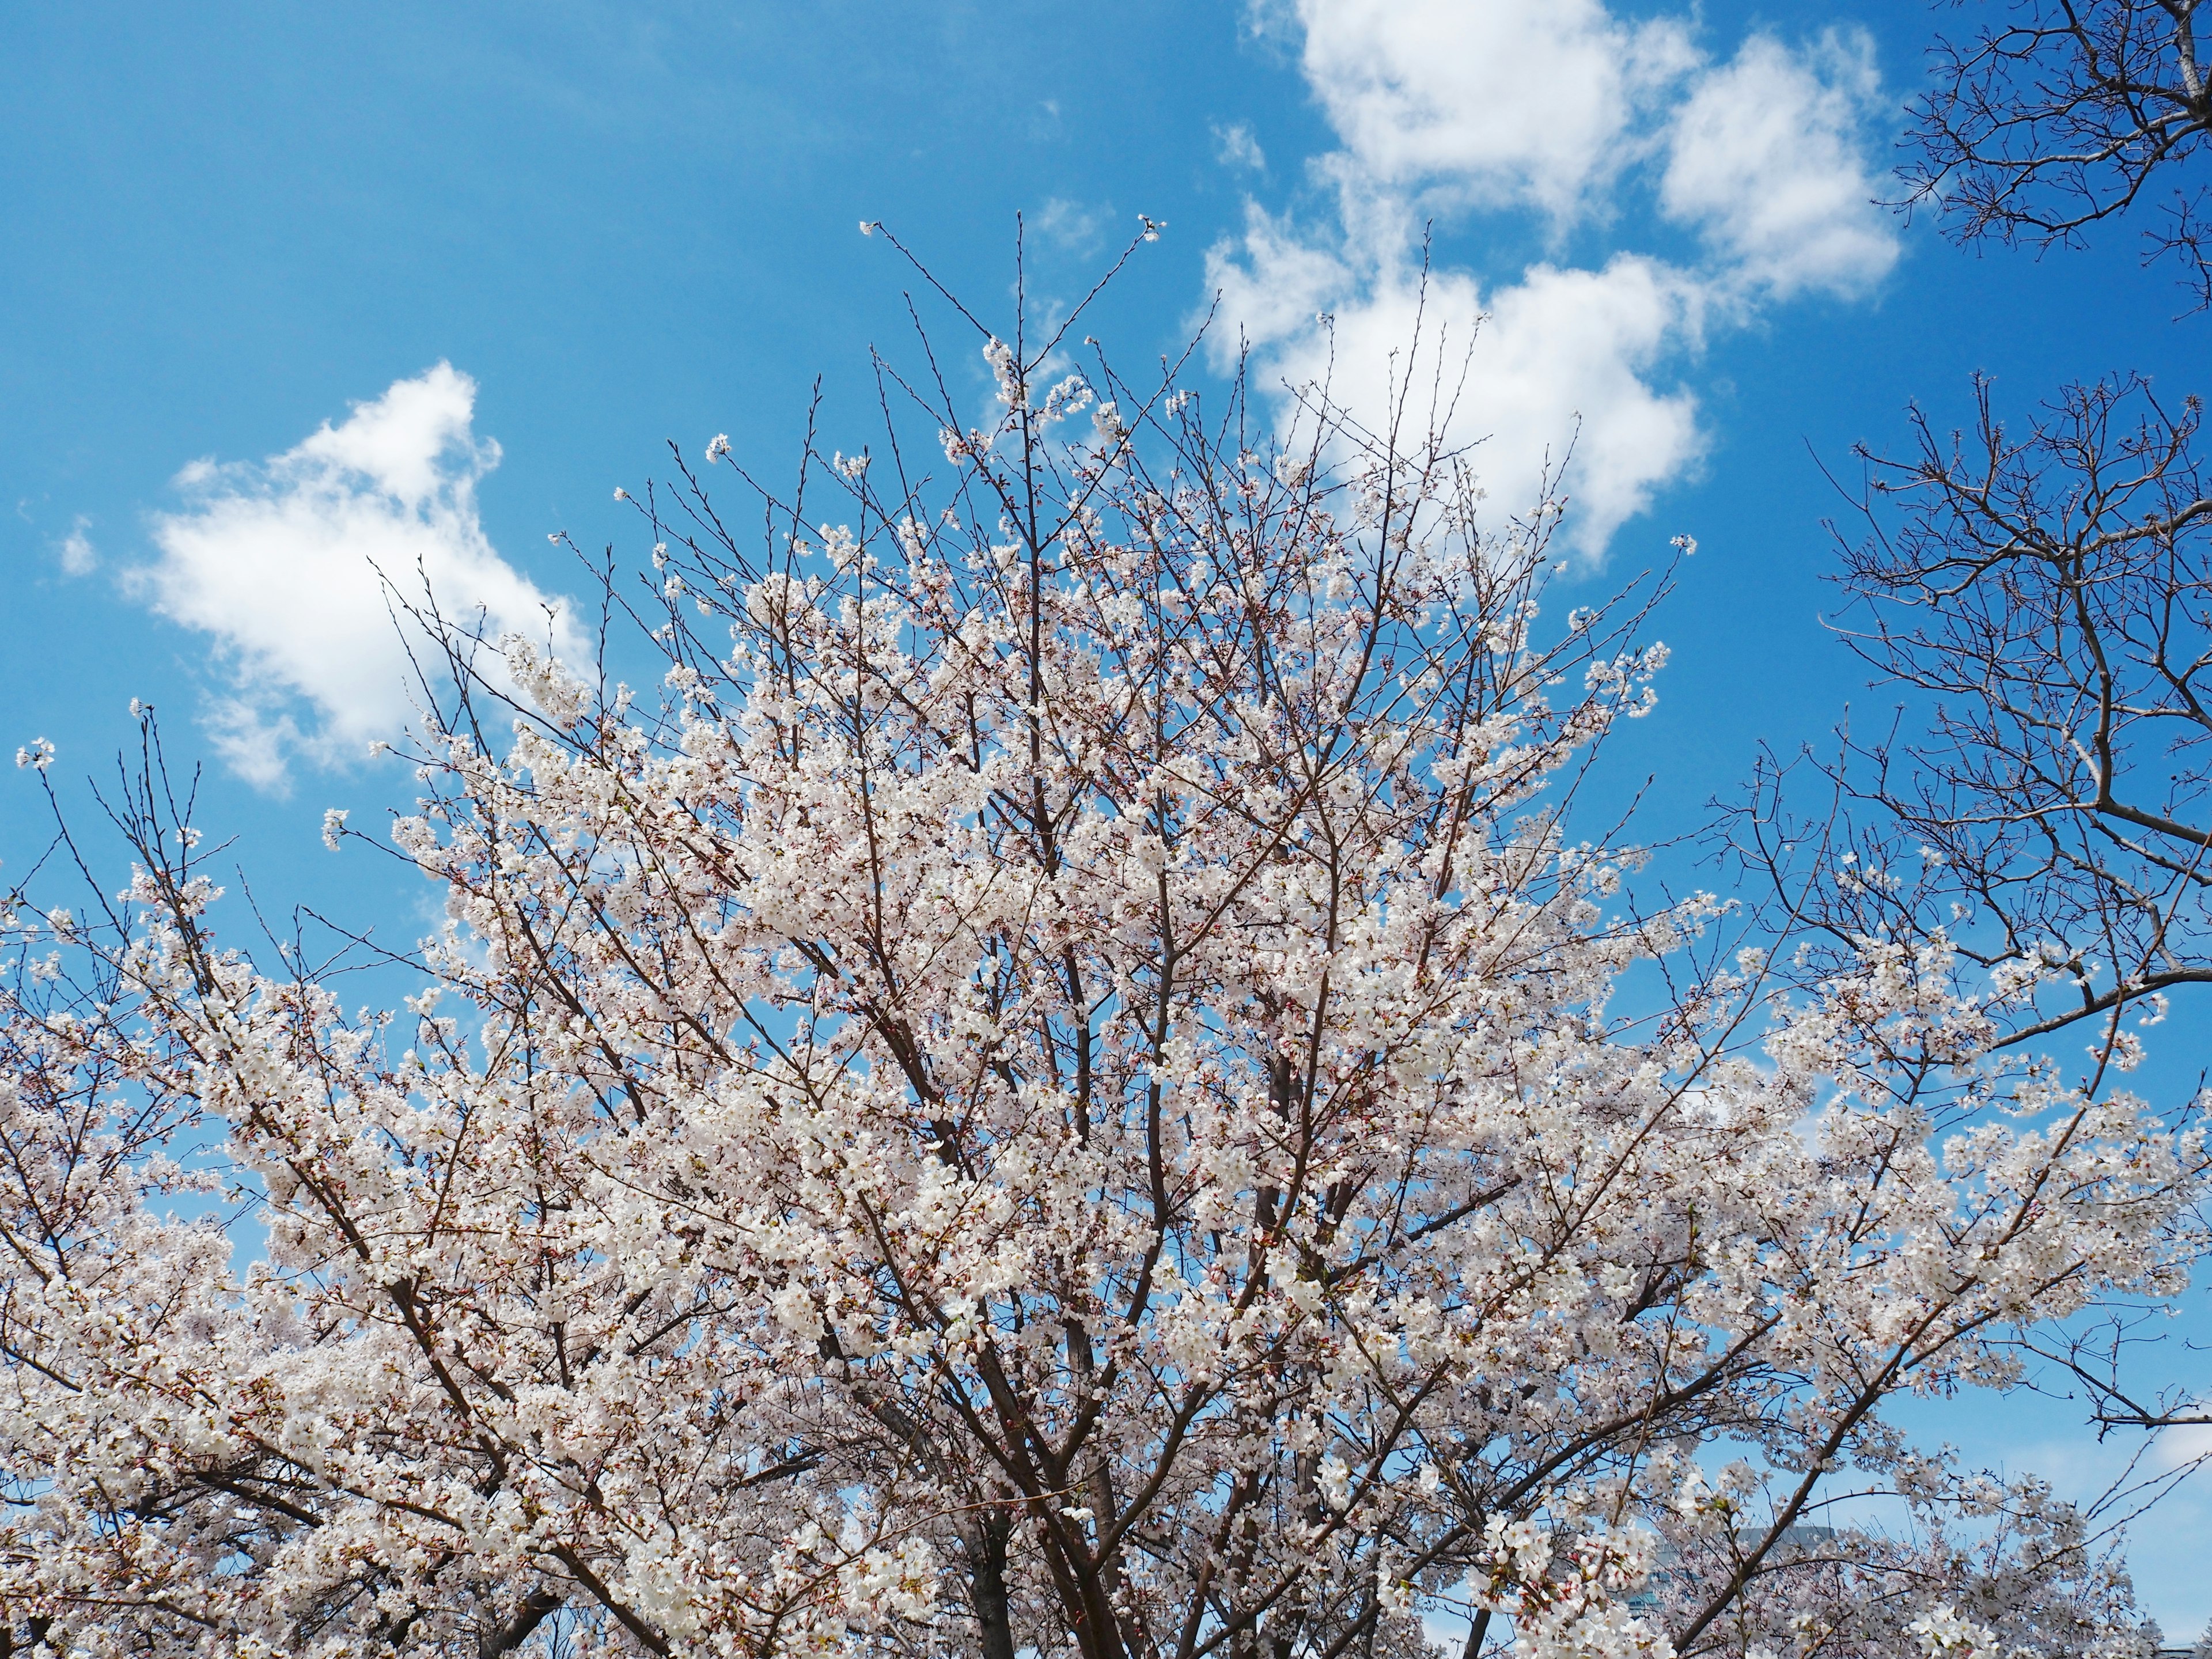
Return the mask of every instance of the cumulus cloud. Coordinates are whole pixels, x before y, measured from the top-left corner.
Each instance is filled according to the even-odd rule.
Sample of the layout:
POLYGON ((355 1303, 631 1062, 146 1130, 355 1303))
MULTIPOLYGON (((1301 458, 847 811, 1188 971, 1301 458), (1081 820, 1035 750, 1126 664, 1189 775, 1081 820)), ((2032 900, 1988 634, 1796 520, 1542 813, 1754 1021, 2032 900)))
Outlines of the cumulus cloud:
POLYGON ((500 459, 497 443, 473 434, 475 382, 443 362, 418 377, 400 380, 336 426, 326 423, 295 447, 257 464, 191 463, 177 476, 185 509, 156 517, 152 529, 160 559, 134 574, 131 586, 162 616, 210 636, 226 689, 211 696, 208 725, 228 764, 258 787, 283 790, 295 760, 333 767, 361 756, 372 740, 395 737, 410 714, 411 653, 422 641, 391 598, 433 599, 442 613, 492 637, 518 630, 574 657, 581 645, 562 606, 506 562, 483 533, 475 485, 500 459))
POLYGON ((1671 123, 1659 201, 1668 217, 1697 226, 1721 259, 1721 275, 1765 286, 1780 297, 1809 288, 1850 296, 1864 291, 1888 272, 1898 256, 1897 239, 1887 218, 1869 205, 1878 189, 1867 165, 1863 134, 1878 102, 1880 83, 1867 38, 1830 33, 1801 53, 1764 34, 1747 40, 1731 62, 1700 77, 1671 123))
POLYGON ((1805 292, 1862 295, 1892 267, 1898 243, 1869 175, 1880 82, 1864 34, 1832 31, 1802 46, 1757 33, 1723 62, 1705 49, 1689 13, 1628 21, 1595 0, 1256 0, 1267 21, 1301 34, 1300 67, 1341 147, 1309 164, 1331 199, 1327 222, 1303 228, 1253 205, 1242 234, 1211 251, 1207 279, 1223 302, 1213 347, 1218 367, 1249 347, 1263 377, 1297 386, 1333 365, 1334 397, 1361 416, 1390 392, 1392 349, 1404 358, 1425 283, 1425 330, 1472 345, 1463 387, 1442 436, 1482 445, 1477 463, 1493 494, 1527 507, 1540 477, 1572 441, 1571 544, 1593 560, 1661 489, 1693 469, 1707 447, 1689 377, 1711 330, 1749 321, 1763 307, 1805 292), (1422 228, 1434 216, 1516 215, 1556 250, 1571 234, 1612 241, 1595 264, 1576 269, 1554 257, 1505 272, 1425 268, 1422 228), (1626 221, 1691 230, 1705 253, 1689 261, 1631 246, 1614 228, 1626 221), (1621 210, 1642 201, 1655 210, 1632 221, 1621 210))
POLYGON ((1531 204, 1559 221, 1571 221, 1596 205, 1595 190, 1635 158, 1640 105, 1689 69, 1696 58, 1684 23, 1667 18, 1631 27, 1612 17, 1600 0, 1550 0, 1543 6, 1496 0, 1303 0, 1296 8, 1304 33, 1302 68, 1362 183, 1389 188, 1425 187, 1471 205, 1531 204))
POLYGON ((1574 545, 1589 556, 1601 552, 1616 529, 1650 504, 1655 489, 1693 465, 1704 450, 1692 394, 1652 385, 1651 367, 1697 328, 1703 295, 1662 262, 1620 254, 1596 270, 1533 265, 1516 282, 1486 292, 1471 275, 1398 264, 1357 277, 1341 263, 1317 254, 1255 210, 1237 258, 1217 250, 1212 275, 1227 309, 1254 335, 1272 340, 1267 370, 1291 386, 1326 384, 1331 401, 1371 427, 1411 384, 1407 413, 1418 427, 1475 444, 1474 465, 1490 492, 1511 511, 1534 505, 1573 451, 1569 487, 1574 545), (1348 289, 1356 289, 1356 301, 1316 320, 1348 289))

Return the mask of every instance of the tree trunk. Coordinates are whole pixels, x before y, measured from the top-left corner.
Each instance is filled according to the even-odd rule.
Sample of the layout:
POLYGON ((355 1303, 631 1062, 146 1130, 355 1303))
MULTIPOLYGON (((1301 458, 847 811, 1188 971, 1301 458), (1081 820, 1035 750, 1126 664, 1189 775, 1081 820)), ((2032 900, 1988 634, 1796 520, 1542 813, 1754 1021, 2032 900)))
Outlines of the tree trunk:
POLYGON ((981 1659, 1016 1659, 1006 1576, 1012 1518, 994 1510, 987 1510, 962 1529, 963 1540, 971 1565, 971 1602, 980 1626, 981 1659))

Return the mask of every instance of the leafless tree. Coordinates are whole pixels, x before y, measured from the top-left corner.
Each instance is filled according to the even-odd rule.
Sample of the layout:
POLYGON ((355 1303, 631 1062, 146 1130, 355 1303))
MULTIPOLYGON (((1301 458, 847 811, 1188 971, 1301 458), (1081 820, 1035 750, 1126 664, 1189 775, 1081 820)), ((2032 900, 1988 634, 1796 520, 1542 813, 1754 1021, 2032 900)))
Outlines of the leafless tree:
POLYGON ((2212 304, 2212 252, 2204 218, 2208 185, 2191 179, 2212 123, 2212 95, 2196 24, 2201 0, 2008 0, 2005 20, 1962 39, 1940 37, 1932 50, 1935 83, 1917 102, 1903 178, 1906 204, 1934 205, 1951 237, 1963 245, 1988 239, 2039 248, 2080 244, 2090 226, 2155 203, 2160 216, 2144 233, 2147 260, 2168 253, 2179 259, 2197 309, 2212 304))
POLYGON ((1871 935, 1943 935, 1974 962, 2020 976, 2032 963, 2037 994, 2002 1006, 2005 1045, 2024 1043, 2087 1022, 2102 1055, 2126 1059, 2128 1021, 2160 1013, 2168 996, 2212 982, 2212 503, 2195 449, 2201 410, 2193 398, 2169 408, 2139 376, 2066 390, 2019 430, 2006 426, 1979 380, 1972 433, 1943 434, 1916 410, 1914 451, 1900 460, 1861 450, 1869 484, 1841 547, 1844 638, 1886 681, 1919 694, 1920 720, 1850 740, 1831 776, 1871 817, 1833 854, 1853 875, 1814 886, 1808 912, 1838 948, 1871 935))

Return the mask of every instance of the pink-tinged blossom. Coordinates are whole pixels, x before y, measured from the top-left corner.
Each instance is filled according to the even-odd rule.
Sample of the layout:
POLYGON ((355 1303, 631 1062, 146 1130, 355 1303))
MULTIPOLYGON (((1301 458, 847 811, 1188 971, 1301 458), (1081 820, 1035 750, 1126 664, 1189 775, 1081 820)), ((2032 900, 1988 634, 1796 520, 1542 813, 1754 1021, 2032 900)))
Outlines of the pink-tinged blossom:
POLYGON ((657 707, 514 635, 499 644, 516 700, 439 711, 395 842, 444 895, 424 989, 392 1013, 351 1012, 302 965, 264 974, 216 928, 216 896, 152 775, 124 814, 137 864, 115 934, 20 906, 0 920, 23 972, 0 989, 0 1614, 72 1654, 463 1655, 518 1651, 558 1608, 579 1650, 611 1655, 1419 1655, 1425 1607, 1455 1603, 1540 1659, 1744 1653, 2131 1652, 2126 1581, 2047 1487, 1994 1482, 1915 1449, 1884 1418, 1891 1395, 2010 1381, 2008 1330, 2185 1284, 2205 1148, 2125 1093, 2084 1091, 1990 1054, 1996 999, 1937 941, 1864 940, 1850 972, 1788 996, 1713 896, 1630 912, 1633 851, 1574 840, 1565 785, 1650 702, 1664 648, 1640 635, 1641 599, 1546 631, 1553 503, 1498 518, 1440 449, 1374 453, 1335 425, 1262 455, 1152 423, 1154 394, 1097 376, 1094 444, 1046 441, 1027 363, 993 342, 1002 409, 989 433, 935 410, 957 476, 934 501, 842 466, 851 523, 742 546, 703 502, 653 554, 667 665, 657 707), (1911 1542, 1810 1525, 1829 1492, 1861 1474, 1885 1482, 1924 1523, 1911 1542), (1680 994, 1634 1019, 1613 1009, 1625 975, 1661 962, 1680 994), (219 1218, 246 1198, 266 1249, 234 1250, 219 1218))

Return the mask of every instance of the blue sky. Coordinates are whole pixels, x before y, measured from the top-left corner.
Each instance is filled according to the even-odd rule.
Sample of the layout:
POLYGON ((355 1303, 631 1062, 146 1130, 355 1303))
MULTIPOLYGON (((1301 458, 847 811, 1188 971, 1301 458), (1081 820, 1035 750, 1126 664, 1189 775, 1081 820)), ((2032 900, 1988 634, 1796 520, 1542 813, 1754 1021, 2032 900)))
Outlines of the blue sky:
MULTIPOLYGON (((1978 368, 2016 408, 2077 377, 2141 368, 2174 393, 2205 384, 2212 319, 2172 321, 2182 295, 2118 234, 2084 253, 1972 257, 1874 207, 1929 31, 1960 15, 1905 0, 1809 7, 1491 0, 1245 3, 615 4, 126 7, 84 0, 14 13, 0 72, 0 188, 12 232, 0 284, 0 542, 10 603, 0 621, 0 749, 46 736, 67 789, 130 738, 129 700, 156 703, 175 751, 209 762, 204 822, 233 837, 264 904, 303 900, 412 930, 421 884, 321 850, 325 806, 369 817, 407 793, 406 773, 361 752, 401 711, 362 558, 414 558, 502 615, 582 586, 552 533, 638 548, 612 488, 666 472, 665 440, 695 455, 714 433, 771 476, 795 455, 811 386, 823 377, 825 444, 867 436, 866 347, 902 343, 906 271, 858 222, 887 220, 979 309, 1006 304, 1016 210, 1028 213, 1033 291, 1065 301, 1146 214, 1167 222, 1090 327, 1128 362, 1175 348, 1217 291, 1275 376, 1313 362, 1313 313, 1334 313, 1340 360, 1371 359, 1405 323, 1410 252, 1432 223, 1437 307, 1460 328, 1486 310, 1469 422, 1502 503, 1580 416, 1583 448, 1568 537, 1589 594, 1660 558, 1676 532, 1701 544, 1659 629, 1677 653, 1629 763, 1654 775, 1650 828, 1680 827, 1743 775, 1761 739, 1788 748, 1885 701, 1823 627, 1829 465, 1848 475, 1851 442, 1901 445, 1909 400, 1958 420, 1978 368)), ((1975 1452, 2082 1483, 2105 1462, 2064 1412, 1981 1403, 1939 1423, 1975 1452)), ((2173 1632, 2212 1618, 2188 1534, 2212 1523, 2204 1498, 2181 1499, 2136 1552, 2148 1602, 2173 1632)), ((18 872, 43 837, 32 791, 0 787, 0 880, 18 872)))

